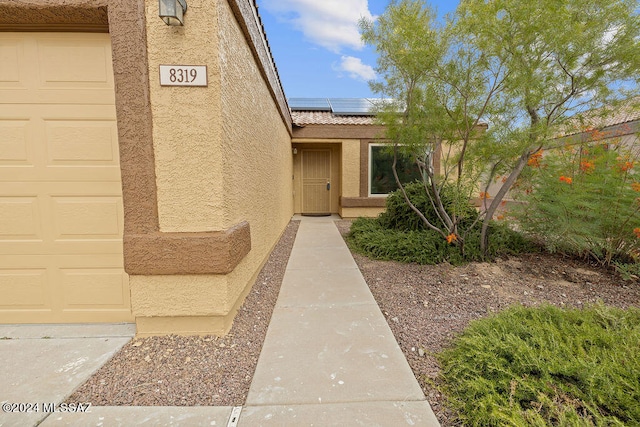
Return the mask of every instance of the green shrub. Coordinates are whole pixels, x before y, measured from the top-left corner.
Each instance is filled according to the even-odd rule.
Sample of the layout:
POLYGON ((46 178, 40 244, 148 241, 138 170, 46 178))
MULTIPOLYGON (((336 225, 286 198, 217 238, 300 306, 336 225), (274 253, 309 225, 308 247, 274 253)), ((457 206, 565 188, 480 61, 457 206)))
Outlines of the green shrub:
POLYGON ((473 322, 454 342, 452 347, 439 354, 445 391, 451 405, 458 413, 464 425, 481 426, 551 426, 607 426, 640 425, 640 309, 620 310, 599 305, 582 310, 564 310, 550 306, 535 308, 514 307, 491 317, 473 322))
MULTIPOLYGON (((486 260, 480 249, 480 226, 478 222, 474 228, 470 227, 480 215, 466 196, 452 185, 445 185, 441 192, 441 197, 445 208, 450 215, 455 214, 459 221, 459 231, 464 241, 464 248, 456 244, 450 244, 441 234, 426 227, 423 221, 407 204, 401 191, 397 190, 389 195, 386 200, 386 210, 376 218, 360 218, 353 222, 347 240, 353 250, 375 259, 431 264, 446 262, 457 265, 472 261, 486 260)), ((500 256, 530 252, 536 249, 530 240, 509 228, 505 223, 492 222, 489 231, 488 258, 500 256)), ((406 185, 405 190, 410 200, 427 218, 433 224, 437 226, 442 224, 423 184, 418 181, 406 185)))
MULTIPOLYGON (((533 241, 522 234, 514 230, 505 222, 492 221, 489 228, 489 245, 488 252, 490 257, 494 258, 498 256, 512 255, 516 255, 524 253, 538 252, 540 249, 533 241)), ((478 239, 473 247, 478 248, 478 260, 481 255, 479 251, 480 243, 479 231, 478 234, 474 234, 478 239)))
MULTIPOLYGON (((475 230, 466 237, 465 251, 463 256, 458 246, 449 244, 440 234, 431 230, 414 230, 406 231, 384 228, 378 218, 359 218, 353 222, 347 240, 353 250, 375 259, 388 260, 393 260, 407 263, 412 262, 422 264, 435 264, 446 262, 457 265, 472 261, 479 261, 483 259, 480 249, 480 230, 475 230)), ((527 239, 504 224, 493 223, 490 231, 491 235, 489 251, 492 257, 530 252, 536 248, 527 239)))
MULTIPOLYGON (((426 230, 426 226, 419 216, 407 204, 401 191, 397 190, 388 196, 386 202, 386 210, 379 217, 380 224, 387 229, 407 231, 412 230, 426 230)), ((455 214, 460 220, 458 229, 466 229, 478 218, 478 212, 469 201, 468 195, 459 194, 453 185, 445 185, 439 193, 444 207, 450 216, 455 214)), ((442 223, 431 201, 423 183, 419 182, 405 184, 405 190, 410 200, 425 216, 431 224, 441 228, 442 223)), ((430 193, 433 194, 432 190, 429 188, 430 193)))
POLYGON ((617 273, 621 276, 623 280, 627 281, 636 280, 640 280, 640 263, 626 263, 614 262, 614 267, 617 273))
POLYGON ((437 233, 430 230, 418 230, 402 231, 383 228, 378 219, 368 218, 360 218, 352 223, 350 234, 348 236, 348 241, 356 251, 375 259, 388 260, 394 260, 408 263, 413 262, 423 264, 435 264, 445 261, 455 262, 460 250, 450 245, 437 233))

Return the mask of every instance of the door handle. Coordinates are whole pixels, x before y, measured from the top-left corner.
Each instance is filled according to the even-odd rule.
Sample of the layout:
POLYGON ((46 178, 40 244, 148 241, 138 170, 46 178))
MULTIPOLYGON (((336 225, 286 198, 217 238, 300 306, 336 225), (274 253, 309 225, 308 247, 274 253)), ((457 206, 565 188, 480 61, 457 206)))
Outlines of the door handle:
POLYGON ((330 182, 327 182, 327 185, 326 188, 328 192, 330 189, 330 182))

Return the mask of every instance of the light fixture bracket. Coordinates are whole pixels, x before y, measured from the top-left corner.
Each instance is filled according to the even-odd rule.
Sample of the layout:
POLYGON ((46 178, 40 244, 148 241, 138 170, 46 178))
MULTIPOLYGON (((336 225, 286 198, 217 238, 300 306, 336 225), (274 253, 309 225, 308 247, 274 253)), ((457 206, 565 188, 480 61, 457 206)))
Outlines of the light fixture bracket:
POLYGON ((159 0, 159 16, 167 25, 176 26, 184 26, 184 15, 187 10, 187 5, 186 0, 159 0))

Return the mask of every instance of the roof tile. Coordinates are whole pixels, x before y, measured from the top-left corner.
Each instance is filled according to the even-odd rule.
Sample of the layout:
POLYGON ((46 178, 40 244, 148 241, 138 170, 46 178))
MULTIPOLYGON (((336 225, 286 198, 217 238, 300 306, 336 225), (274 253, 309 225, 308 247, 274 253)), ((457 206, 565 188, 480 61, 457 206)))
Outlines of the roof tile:
POLYGON ((361 116, 337 115, 328 111, 292 111, 291 113, 294 124, 299 126, 310 125, 376 125, 374 116, 361 116))

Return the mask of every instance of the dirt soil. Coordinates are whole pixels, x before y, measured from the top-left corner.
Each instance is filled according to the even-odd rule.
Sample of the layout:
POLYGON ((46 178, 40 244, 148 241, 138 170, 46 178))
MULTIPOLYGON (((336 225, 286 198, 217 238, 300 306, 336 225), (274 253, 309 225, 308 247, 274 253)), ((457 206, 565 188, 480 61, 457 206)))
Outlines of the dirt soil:
MULTIPOLYGON (((439 368, 433 354, 441 350, 471 321, 516 304, 531 306, 547 303, 568 307, 578 307, 601 301, 606 304, 619 307, 640 306, 640 284, 625 282, 610 272, 579 261, 546 254, 531 254, 499 260, 495 263, 473 263, 459 268, 448 265, 426 266, 372 260, 354 253, 355 259, 442 426, 457 426, 456 418, 444 405, 444 399, 435 386, 439 368)), ((167 336, 134 339, 71 396, 68 401, 91 401, 94 405, 235 406, 244 405, 299 223, 291 222, 268 260, 235 320, 230 334, 224 338, 167 336)), ((336 221, 341 234, 348 232, 351 221, 336 221)))

